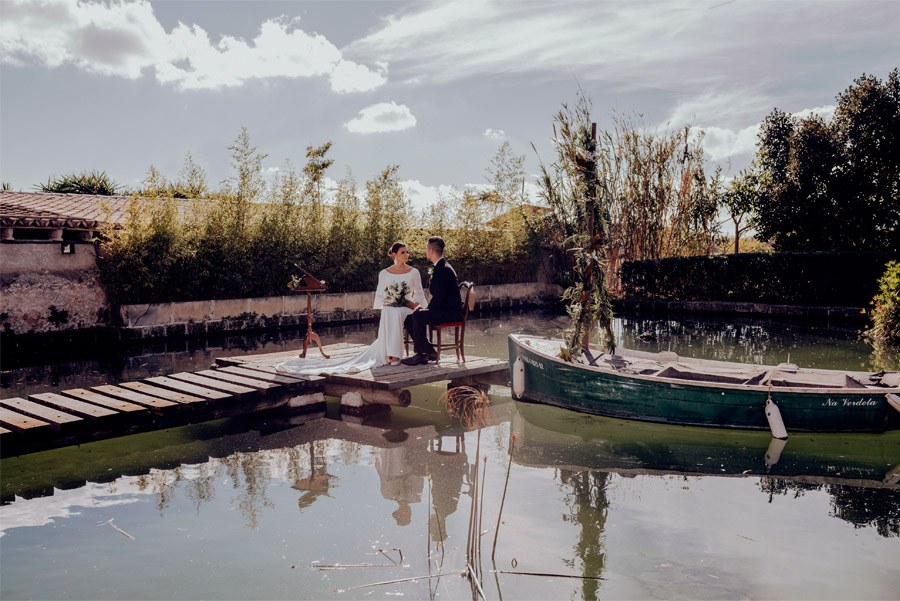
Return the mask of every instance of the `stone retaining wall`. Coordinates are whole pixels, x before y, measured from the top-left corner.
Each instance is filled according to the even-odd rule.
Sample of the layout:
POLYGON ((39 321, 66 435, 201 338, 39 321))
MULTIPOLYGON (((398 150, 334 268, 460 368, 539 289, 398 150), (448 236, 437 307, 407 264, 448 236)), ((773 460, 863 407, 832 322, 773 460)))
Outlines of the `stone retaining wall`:
MULTIPOLYGON (((119 327, 124 337, 131 339, 159 338, 177 336, 199 335, 222 332, 298 326, 306 324, 307 300, 305 293, 288 296, 151 304, 123 305, 118 310, 119 327)), ((312 295, 312 308, 316 325, 360 322, 375 320, 380 313, 373 308, 374 292, 357 292, 353 293, 325 293, 312 295)), ((510 284, 475 286, 476 311, 542 305, 561 293, 557 286, 540 283, 510 284)))

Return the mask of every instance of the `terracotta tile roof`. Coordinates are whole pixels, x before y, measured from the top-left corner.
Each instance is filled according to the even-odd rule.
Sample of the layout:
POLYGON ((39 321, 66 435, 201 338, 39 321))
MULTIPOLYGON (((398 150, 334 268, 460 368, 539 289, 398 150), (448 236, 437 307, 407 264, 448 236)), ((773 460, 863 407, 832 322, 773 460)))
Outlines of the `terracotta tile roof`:
MULTIPOLYGON (((129 205, 133 197, 125 196, 114 196, 21 192, 0 191, 0 221, 4 227, 67 227, 77 229, 96 229, 101 222, 122 225, 126 222, 129 205)), ((177 200, 179 212, 183 212, 185 207, 190 201, 177 200)))

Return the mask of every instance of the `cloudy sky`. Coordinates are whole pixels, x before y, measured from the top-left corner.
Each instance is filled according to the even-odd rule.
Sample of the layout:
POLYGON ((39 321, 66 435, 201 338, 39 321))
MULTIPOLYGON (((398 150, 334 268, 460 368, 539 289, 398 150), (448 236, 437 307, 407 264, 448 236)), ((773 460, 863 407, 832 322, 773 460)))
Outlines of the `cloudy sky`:
POLYGON ((307 146, 333 140, 331 177, 338 180, 349 168, 360 182, 372 177, 387 164, 397 164, 415 205, 427 203, 441 186, 484 184, 486 166, 504 139, 527 158, 528 173, 535 173, 538 156, 551 161, 552 116, 564 102, 574 102, 579 85, 593 99, 595 120, 604 128, 612 113, 641 114, 649 126, 693 124, 706 130, 707 157, 735 173, 752 156, 757 125, 774 106, 795 114, 815 110, 829 116, 836 95, 864 71, 882 78, 900 62, 900 1, 696 0, 685 2, 636 2, 500 0, 259 2, 239 1, 96 2, 68 0, 0 0, 0 180, 27 191, 50 176, 85 170, 104 170, 122 185, 138 185, 151 163, 174 179, 188 151, 206 171, 213 187, 230 174, 228 146, 245 126, 254 144, 268 155, 264 166, 272 172, 288 160, 301 167, 307 146))

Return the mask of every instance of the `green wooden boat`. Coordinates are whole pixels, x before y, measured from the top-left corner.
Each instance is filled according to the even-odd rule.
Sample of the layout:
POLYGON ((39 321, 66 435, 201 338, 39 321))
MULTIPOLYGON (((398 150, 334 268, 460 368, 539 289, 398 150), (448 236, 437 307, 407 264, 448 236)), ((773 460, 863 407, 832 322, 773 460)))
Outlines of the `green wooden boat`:
POLYGON ((585 412, 633 420, 714 427, 771 430, 777 436, 779 417, 787 431, 846 432, 879 432, 900 428, 900 372, 874 373, 800 368, 791 364, 772 366, 735 363, 679 357, 672 352, 652 353, 621 349, 614 355, 588 352, 577 362, 566 362, 558 357, 562 340, 511 334, 508 341, 513 398, 585 412))

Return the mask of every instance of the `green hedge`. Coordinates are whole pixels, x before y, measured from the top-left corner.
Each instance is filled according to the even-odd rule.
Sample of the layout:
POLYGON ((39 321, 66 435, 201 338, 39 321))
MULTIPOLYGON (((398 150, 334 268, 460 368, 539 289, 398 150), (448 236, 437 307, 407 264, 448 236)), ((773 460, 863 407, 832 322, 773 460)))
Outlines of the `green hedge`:
POLYGON ((888 262, 900 258, 899 253, 825 253, 800 252, 744 254, 709 257, 676 257, 656 260, 634 261, 623 264, 620 273, 625 296, 666 300, 751 302, 808 306, 868 306, 878 291, 878 282, 888 262))

